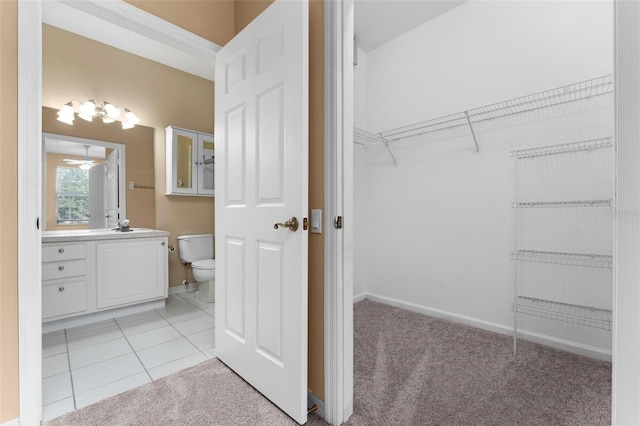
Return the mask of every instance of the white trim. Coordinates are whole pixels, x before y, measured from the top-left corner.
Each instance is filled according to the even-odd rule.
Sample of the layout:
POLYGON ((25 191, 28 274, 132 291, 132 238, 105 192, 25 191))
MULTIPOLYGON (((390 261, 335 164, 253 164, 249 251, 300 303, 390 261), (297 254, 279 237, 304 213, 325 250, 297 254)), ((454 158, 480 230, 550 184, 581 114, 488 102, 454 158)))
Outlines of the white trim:
MULTIPOLYGON (((456 323, 500 334, 511 337, 513 332, 511 325, 505 325, 459 314, 452 312, 426 306, 403 301, 375 294, 367 293, 364 297, 372 301, 426 315, 430 317, 447 320, 456 323)), ((518 334, 520 338, 565 351, 581 355, 600 360, 611 361, 611 353, 603 349, 533 332, 520 329, 518 334)), ((507 346, 510 343, 505 340, 507 346)))
POLYGON ((366 292, 363 292, 353 297, 353 303, 356 303, 366 299, 368 295, 366 292))
POLYGON ((173 295, 190 292, 196 292, 198 289, 198 283, 196 282, 192 282, 194 283, 189 283, 189 286, 181 285, 177 286, 169 287, 168 292, 169 295, 173 295))
POLYGON ((353 162, 352 128, 353 104, 352 96, 353 82, 353 0, 345 0, 341 2, 325 2, 325 52, 324 56, 325 138, 324 169, 325 183, 325 309, 325 420, 331 424, 340 424, 348 420, 353 412, 353 224, 353 195, 352 184, 353 162), (343 216, 343 228, 339 230, 334 227, 335 216, 343 216))
POLYGON ((633 1, 614 1, 615 61, 614 66, 616 185, 615 211, 622 213, 614 215, 615 227, 614 240, 613 330, 612 424, 640 424, 640 365, 638 361, 640 357, 640 289, 638 285, 640 277, 640 148, 637 143, 640 138, 640 125, 637 118, 640 114, 640 3, 633 1))
POLYGON ((20 426, 20 419, 18 418, 16 419, 14 419, 1 424, 1 426, 20 426))
POLYGON ((318 416, 324 419, 325 417, 325 402, 312 392, 308 390, 308 400, 317 406, 317 408, 315 412, 318 416))
MULTIPOLYGON (((90 19, 90 12, 106 13, 111 21, 127 21, 134 31, 140 23, 131 24, 131 16, 122 16, 122 9, 128 9, 127 5, 119 0, 105 2, 98 0, 62 2, 55 0, 24 0, 18 2, 18 204, 18 272, 19 354, 20 420, 22 424, 40 424, 42 417, 42 356, 41 337, 42 333, 41 296, 41 269, 33 266, 41 263, 41 235, 34 225, 41 212, 42 190, 41 170, 42 148, 40 143, 32 143, 41 139, 42 86, 42 5, 45 4, 48 11, 60 7, 87 8, 85 18, 90 19)), ((163 28, 172 25, 159 19, 156 23, 158 33, 164 33, 163 41, 150 50, 160 50, 163 46, 188 51, 201 62, 211 63, 207 58, 214 57, 218 47, 201 47, 191 33, 163 28)), ((61 13, 55 26, 70 28, 79 15, 61 13)), ((100 42, 109 43, 108 39, 95 39, 100 42)), ((107 36, 101 28, 98 35, 107 36)))
POLYGON ((42 18, 44 23, 54 26, 137 55, 212 81, 214 80, 215 56, 221 47, 184 29, 120 0, 94 0, 72 1, 49 0, 42 3, 42 18))
POLYGON ((41 95, 42 69, 41 4, 37 1, 19 1, 18 6, 18 206, 18 265, 19 365, 20 422, 25 425, 40 424, 42 417, 42 391, 41 292, 41 249, 40 232, 36 225, 41 213, 41 164, 42 158, 40 141, 41 135, 41 95))

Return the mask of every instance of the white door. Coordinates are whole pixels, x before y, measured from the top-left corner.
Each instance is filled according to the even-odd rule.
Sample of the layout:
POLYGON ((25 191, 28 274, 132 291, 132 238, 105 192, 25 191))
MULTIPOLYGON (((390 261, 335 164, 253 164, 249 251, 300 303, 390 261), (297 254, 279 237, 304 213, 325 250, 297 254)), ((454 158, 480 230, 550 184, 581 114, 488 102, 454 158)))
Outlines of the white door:
POLYGON ((106 194, 105 198, 106 202, 106 217, 107 219, 106 228, 113 228, 116 226, 119 219, 119 193, 118 195, 119 184, 118 180, 119 174, 119 163, 118 150, 114 149, 108 156, 106 162, 106 184, 105 186, 106 194))
POLYGON ((105 209, 105 187, 104 183, 105 179, 105 164, 97 164, 89 170, 89 229, 99 229, 108 227, 105 209))
POLYGON ((216 216, 216 356, 300 424, 307 421, 307 331, 308 235, 302 224, 308 208, 308 1, 277 0, 216 54, 215 128, 216 146, 215 176, 216 188, 215 206, 216 216), (286 228, 274 229, 274 223, 283 222, 294 217, 301 223, 295 232, 286 228))

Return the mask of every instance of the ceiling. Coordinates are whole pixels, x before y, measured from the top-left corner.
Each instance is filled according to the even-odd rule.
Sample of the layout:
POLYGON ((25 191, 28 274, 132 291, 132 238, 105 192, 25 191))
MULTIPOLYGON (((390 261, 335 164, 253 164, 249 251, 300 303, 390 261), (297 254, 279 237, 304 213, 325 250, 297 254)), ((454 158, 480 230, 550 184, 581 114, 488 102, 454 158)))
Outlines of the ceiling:
MULTIPOLYGON (((80 143, 50 138, 45 138, 45 151, 49 153, 54 153, 63 154, 81 157, 85 157, 86 153, 85 146, 80 143)), ((104 159, 105 157, 105 147, 94 145, 89 145, 88 157, 104 159)))
POLYGON ((439 0, 355 0, 355 30, 357 46, 366 52, 370 51, 418 26, 447 12, 464 3, 467 0, 451 0, 447 1, 439 0))

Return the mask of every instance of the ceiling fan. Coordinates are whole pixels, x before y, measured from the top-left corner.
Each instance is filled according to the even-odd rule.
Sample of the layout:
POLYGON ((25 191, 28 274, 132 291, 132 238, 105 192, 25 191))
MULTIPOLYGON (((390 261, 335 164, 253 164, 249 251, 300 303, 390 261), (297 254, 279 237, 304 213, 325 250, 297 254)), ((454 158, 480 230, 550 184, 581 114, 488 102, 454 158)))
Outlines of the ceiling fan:
POLYGON ((78 165, 80 169, 84 170, 88 170, 95 166, 96 165, 94 161, 89 159, 88 152, 90 146, 88 145, 84 145, 86 151, 85 158, 81 160, 71 159, 63 159, 64 162, 70 165, 78 165))

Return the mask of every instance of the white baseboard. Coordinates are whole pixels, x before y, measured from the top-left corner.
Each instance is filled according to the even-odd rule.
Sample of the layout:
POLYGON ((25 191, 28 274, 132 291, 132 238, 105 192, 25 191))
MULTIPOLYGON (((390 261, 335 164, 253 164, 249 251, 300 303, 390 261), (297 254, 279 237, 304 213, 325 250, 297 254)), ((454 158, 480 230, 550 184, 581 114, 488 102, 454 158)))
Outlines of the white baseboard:
POLYGON ((611 351, 562 339, 525 330, 518 330, 518 338, 551 347, 561 350, 596 359, 611 362, 612 360, 612 355, 611 351))
POLYGON ((97 312, 59 320, 48 322, 42 324, 42 334, 46 333, 97 322, 150 310, 161 308, 165 306, 165 299, 157 300, 109 310, 97 312))
MULTIPOLYGON (((367 299, 384 304, 397 307, 429 316, 446 320, 509 336, 513 336, 513 329, 511 325, 504 325, 458 314, 438 309, 383 296, 367 293, 356 296, 360 300, 367 299)), ((611 361, 612 357, 611 352, 603 349, 557 338, 552 336, 546 335, 525 330, 518 330, 518 337, 523 339, 568 352, 600 360, 611 361)))
POLYGON ((363 300, 367 297, 367 293, 365 292, 361 293, 357 295, 354 295, 353 302, 354 303, 355 303, 359 302, 363 300))
POLYGON ((308 400, 310 401, 317 406, 317 410, 315 412, 317 415, 323 419, 325 419, 325 405, 324 401, 317 396, 312 392, 309 389, 308 394, 308 400))
POLYGON ((20 422, 19 418, 17 418, 12 420, 11 420, 1 424, 0 426, 20 426, 20 422))

